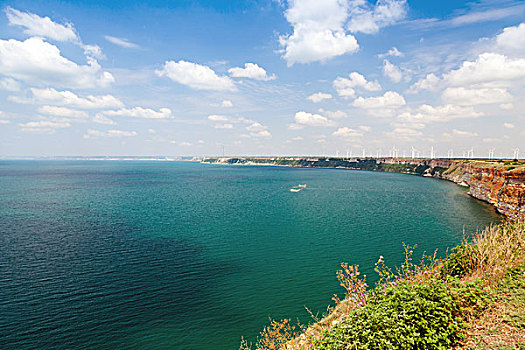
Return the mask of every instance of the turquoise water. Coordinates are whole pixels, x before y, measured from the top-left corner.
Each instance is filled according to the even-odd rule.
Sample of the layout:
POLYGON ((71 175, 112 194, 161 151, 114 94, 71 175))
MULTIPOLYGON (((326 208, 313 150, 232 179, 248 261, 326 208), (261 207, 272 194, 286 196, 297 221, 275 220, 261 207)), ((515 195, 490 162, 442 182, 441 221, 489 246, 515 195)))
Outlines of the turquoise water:
POLYGON ((253 339, 269 318, 298 317, 307 322, 306 306, 314 312, 324 312, 334 293, 341 293, 334 273, 342 260, 359 265, 373 282, 373 265, 381 254, 392 264, 400 264, 402 257, 402 242, 419 245, 418 251, 439 249, 440 253, 461 241, 464 231, 471 232, 498 219, 491 207, 467 196, 464 189, 445 181, 391 173, 274 167, 222 166, 183 162, 39 161, 1 161, 0 169, 0 349, 177 349, 200 350, 237 349, 241 335, 253 339), (289 192, 290 187, 305 183, 308 189, 296 193, 289 192))

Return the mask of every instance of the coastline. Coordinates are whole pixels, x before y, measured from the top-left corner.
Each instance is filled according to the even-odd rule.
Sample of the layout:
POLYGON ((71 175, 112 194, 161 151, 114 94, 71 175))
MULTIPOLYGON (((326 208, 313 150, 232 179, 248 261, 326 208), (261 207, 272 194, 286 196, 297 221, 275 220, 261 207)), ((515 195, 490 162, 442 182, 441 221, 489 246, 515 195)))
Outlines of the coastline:
POLYGON ((447 180, 464 187, 468 187, 468 195, 493 205, 498 212, 507 216, 514 215, 525 216, 525 161, 515 160, 452 159, 372 158, 344 158, 322 157, 217 157, 215 158, 203 158, 200 163, 231 165, 262 166, 276 166, 310 168, 360 170, 393 172, 447 180))

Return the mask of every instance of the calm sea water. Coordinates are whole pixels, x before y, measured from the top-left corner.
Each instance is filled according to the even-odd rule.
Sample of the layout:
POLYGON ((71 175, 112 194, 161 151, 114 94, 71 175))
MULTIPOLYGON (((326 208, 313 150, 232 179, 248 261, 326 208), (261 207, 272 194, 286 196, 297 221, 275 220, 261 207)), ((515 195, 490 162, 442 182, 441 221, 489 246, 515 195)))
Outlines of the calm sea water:
POLYGON ((373 282, 373 264, 381 254, 392 264, 400 264, 402 257, 402 242, 419 245, 418 251, 439 249, 441 253, 462 240, 464 230, 470 232, 497 220, 491 207, 467 196, 464 189, 446 181, 389 173, 338 170, 204 165, 184 162, 4 161, 0 163, 0 349, 171 349, 194 350, 237 349, 241 335, 253 339, 269 318, 297 317, 307 322, 306 306, 315 312, 324 312, 334 293, 341 293, 335 275, 341 261, 359 264, 373 282), (292 194, 288 189, 300 183, 309 185, 307 190, 292 194))

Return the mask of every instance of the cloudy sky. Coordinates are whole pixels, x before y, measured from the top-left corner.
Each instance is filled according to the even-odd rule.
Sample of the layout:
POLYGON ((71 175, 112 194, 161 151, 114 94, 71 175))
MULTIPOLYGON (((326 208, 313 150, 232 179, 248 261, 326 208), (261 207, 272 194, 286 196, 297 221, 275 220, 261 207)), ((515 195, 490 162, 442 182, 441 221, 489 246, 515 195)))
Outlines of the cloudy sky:
POLYGON ((226 155, 276 155, 345 154, 389 155, 395 147, 399 156, 411 154, 412 146, 424 157, 433 146, 437 156, 460 155, 472 148, 475 156, 486 156, 492 148, 496 156, 511 156, 518 146, 525 155, 525 1, 507 0, 449 1, 405 0, 278 0, 82 1, 14 1, 0 1, 0 156, 121 155, 219 155, 224 147, 226 155))

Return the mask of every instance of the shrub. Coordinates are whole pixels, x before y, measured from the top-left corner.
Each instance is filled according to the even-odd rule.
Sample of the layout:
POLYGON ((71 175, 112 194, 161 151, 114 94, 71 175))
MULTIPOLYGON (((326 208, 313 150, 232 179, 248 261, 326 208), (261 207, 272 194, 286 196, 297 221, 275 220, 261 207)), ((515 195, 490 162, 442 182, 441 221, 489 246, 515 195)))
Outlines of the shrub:
POLYGON ((461 277, 467 274, 472 272, 474 267, 473 265, 472 258, 473 246, 470 244, 461 244, 452 249, 452 254, 449 255, 448 259, 444 262, 442 272, 443 275, 448 275, 457 277, 461 277))

